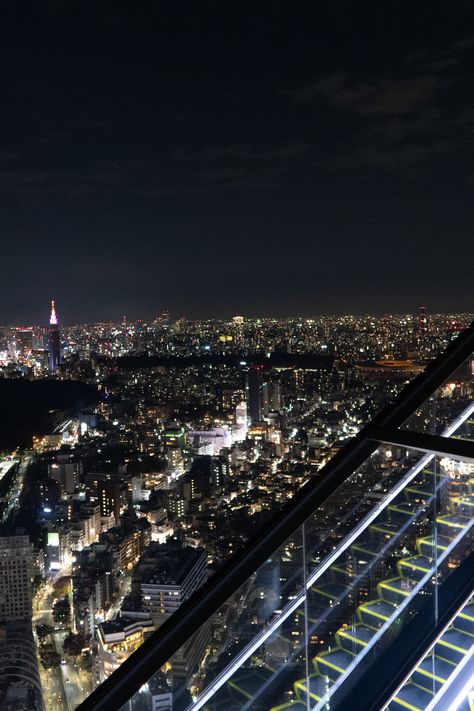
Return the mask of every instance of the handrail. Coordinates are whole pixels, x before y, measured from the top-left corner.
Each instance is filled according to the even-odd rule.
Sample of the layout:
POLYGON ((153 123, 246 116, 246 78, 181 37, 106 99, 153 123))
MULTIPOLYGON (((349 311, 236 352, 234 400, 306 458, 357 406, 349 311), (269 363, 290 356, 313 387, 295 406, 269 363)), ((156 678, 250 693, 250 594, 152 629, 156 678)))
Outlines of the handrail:
POLYGON ((389 404, 322 468, 317 476, 309 481, 245 546, 222 565, 202 587, 192 595, 107 679, 98 686, 91 695, 77 707, 78 711, 107 711, 118 709, 130 699, 169 659, 226 601, 299 527, 305 520, 335 492, 339 487, 378 447, 378 442, 372 439, 374 428, 397 428, 434 393, 474 350, 474 324, 470 324, 434 361, 395 397, 393 403, 389 404))
POLYGON ((386 707, 451 623, 460 610, 473 595, 474 587, 472 576, 474 561, 474 553, 470 553, 461 563, 438 588, 438 614, 436 620, 433 615, 432 600, 426 600, 413 618, 406 625, 400 633, 388 647, 377 655, 375 663, 370 667, 370 678, 365 675, 360 675, 354 684, 350 684, 332 698, 333 708, 345 708, 350 698, 358 698, 361 707, 366 711, 377 711, 386 707))

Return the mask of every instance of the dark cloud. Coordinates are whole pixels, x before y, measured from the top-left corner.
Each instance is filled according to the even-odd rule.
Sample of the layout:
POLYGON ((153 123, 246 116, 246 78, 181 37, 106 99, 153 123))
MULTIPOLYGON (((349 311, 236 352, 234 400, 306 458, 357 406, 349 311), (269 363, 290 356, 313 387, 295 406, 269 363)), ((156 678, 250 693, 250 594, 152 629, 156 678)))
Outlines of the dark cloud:
POLYGON ((312 84, 290 93, 290 95, 296 103, 303 103, 318 99, 338 109, 352 111, 361 115, 388 116, 408 114, 430 104, 436 93, 447 85, 442 79, 431 75, 422 75, 415 77, 399 79, 381 79, 369 82, 352 81, 347 72, 338 72, 331 74, 325 75, 312 84))
POLYGON ((456 41, 453 45, 452 50, 455 52, 473 51, 474 47, 474 35, 469 35, 471 36, 466 36, 456 41))
POLYGON ((417 177, 420 173, 420 166, 432 158, 447 156, 463 149, 463 143, 455 139, 441 139, 432 141, 425 145, 400 145, 396 147, 380 147, 373 143, 354 147, 350 151, 339 156, 335 156, 320 165, 320 167, 336 173, 353 172, 364 172, 368 170, 396 172, 402 169, 406 177, 417 177))

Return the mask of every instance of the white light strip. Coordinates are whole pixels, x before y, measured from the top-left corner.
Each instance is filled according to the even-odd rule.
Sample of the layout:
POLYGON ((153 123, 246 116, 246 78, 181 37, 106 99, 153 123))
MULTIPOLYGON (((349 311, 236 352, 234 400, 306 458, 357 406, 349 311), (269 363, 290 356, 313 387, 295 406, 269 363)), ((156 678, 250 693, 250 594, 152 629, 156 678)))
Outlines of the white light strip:
MULTIPOLYGON (((474 656, 474 638, 473 643, 469 651, 457 665, 453 672, 440 689, 428 706, 425 711, 434 711, 435 707, 438 706, 446 692, 456 681, 456 680, 461 673, 474 656)), ((459 703, 463 700, 464 696, 474 687, 474 673, 457 694, 455 699, 449 707, 449 710, 453 711, 458 708, 459 703)))
MULTIPOLYGON (((376 634, 357 656, 356 654, 355 659, 339 677, 320 701, 314 708, 314 711, 319 711, 362 659, 369 651, 408 603, 428 581, 432 574, 434 569, 433 569, 424 576, 387 621, 381 626, 376 634)), ((443 431, 442 436, 451 436, 457 429, 470 415, 474 410, 474 403, 472 403, 452 424, 443 431)), ((453 540, 449 546, 439 557, 437 561, 437 567, 442 563, 447 556, 464 536, 472 527, 474 523, 474 519, 471 519, 469 525, 462 529, 458 535, 453 540)), ((435 456, 434 455, 427 455, 431 459, 435 456)), ((397 691, 401 688, 402 684, 397 691)))
MULTIPOLYGON (((402 681, 397 688, 390 699, 380 711, 384 711, 397 695, 421 663, 431 652, 433 648, 438 642, 465 606, 469 603, 470 598, 464 602, 437 636, 426 652, 424 652, 423 657, 419 659, 402 681)), ((455 673, 457 675, 458 668, 462 664, 463 666, 464 657, 462 662, 454 668, 453 672, 443 685, 424 711, 432 711, 433 705, 439 701, 440 695, 443 695, 449 685, 448 683, 455 673)), ((473 646, 469 654, 471 654, 474 650, 474 638, 473 640, 473 646)))
POLYGON ((474 687, 474 673, 464 685, 458 693, 454 701, 450 705, 446 711, 458 711, 460 705, 465 698, 471 691, 474 687))
POLYGON ((456 431, 459 426, 465 422, 474 411, 474 402, 464 410, 458 418, 441 433, 441 436, 449 437, 456 431))
POLYGON ((308 577, 306 588, 301 590, 292 601, 285 606, 280 614, 263 630, 257 634, 247 646, 235 658, 226 669, 219 674, 212 683, 186 711, 198 711, 213 695, 273 632, 277 630, 288 616, 294 612, 303 602, 307 591, 358 537, 411 480, 432 459, 433 455, 425 455, 396 486, 383 502, 379 503, 375 509, 359 523, 353 531, 315 570, 312 575, 308 577))
MULTIPOLYGON (((439 566, 452 551, 474 525, 474 519, 471 519, 470 523, 459 532, 448 547, 442 553, 437 560, 435 565, 420 580, 410 593, 383 624, 369 642, 354 659, 344 672, 341 674, 331 688, 314 708, 314 711, 320 711, 323 705, 327 702, 334 692, 340 686, 386 631, 393 623, 405 608, 414 598, 420 590, 430 579, 439 566)), ((421 662, 418 661, 416 667, 421 662)))
MULTIPOLYGON (((236 671, 281 625, 303 602, 307 591, 334 562, 358 537, 424 467, 434 458, 435 454, 426 454, 409 471, 391 491, 355 528, 337 547, 315 570, 308 578, 306 588, 302 590, 283 608, 282 612, 261 631, 253 639, 215 679, 193 703, 187 707, 185 711, 198 711, 236 671)), ((474 401, 453 423, 442 432, 442 436, 450 436, 474 411, 474 401)))

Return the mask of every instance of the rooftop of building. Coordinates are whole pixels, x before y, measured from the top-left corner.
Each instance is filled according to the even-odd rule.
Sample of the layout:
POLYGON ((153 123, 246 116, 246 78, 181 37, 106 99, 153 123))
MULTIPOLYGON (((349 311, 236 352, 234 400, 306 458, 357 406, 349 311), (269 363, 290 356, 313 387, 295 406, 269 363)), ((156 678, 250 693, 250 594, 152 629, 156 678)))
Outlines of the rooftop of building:
POLYGON ((172 585, 177 586, 182 585, 194 567, 205 555, 205 551, 200 548, 181 547, 176 543, 153 544, 149 547, 139 563, 137 570, 142 583, 160 585, 172 585))

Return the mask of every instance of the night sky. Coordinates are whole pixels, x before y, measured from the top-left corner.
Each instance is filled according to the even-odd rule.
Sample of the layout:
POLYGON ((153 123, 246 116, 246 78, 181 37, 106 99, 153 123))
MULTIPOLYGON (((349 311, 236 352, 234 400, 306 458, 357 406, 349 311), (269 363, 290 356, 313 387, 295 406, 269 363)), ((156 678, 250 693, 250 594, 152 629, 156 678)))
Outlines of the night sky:
POLYGON ((0 145, 1 324, 47 322, 50 298, 55 298, 62 323, 149 318, 167 309, 176 317, 276 316, 360 313, 414 312, 423 303, 430 312, 474 310, 474 149, 474 3, 466 0, 361 2, 336 0, 310 2, 150 2, 109 0, 4 1, 0 29, 1 74, 0 145))

